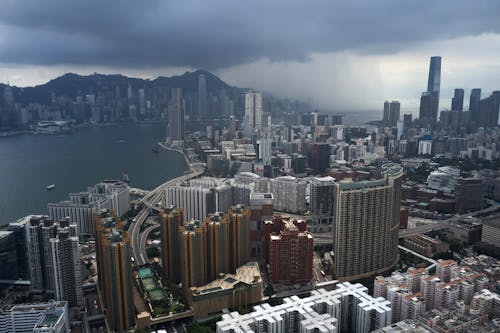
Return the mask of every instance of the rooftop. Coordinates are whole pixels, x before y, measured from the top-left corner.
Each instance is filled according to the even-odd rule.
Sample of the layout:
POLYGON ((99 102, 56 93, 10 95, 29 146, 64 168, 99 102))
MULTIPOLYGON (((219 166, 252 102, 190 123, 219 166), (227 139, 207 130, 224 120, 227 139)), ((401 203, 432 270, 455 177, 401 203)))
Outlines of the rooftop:
POLYGON ((0 240, 5 239, 14 233, 13 232, 13 231, 0 230, 0 240))
POLYGON ((495 215, 497 216, 494 216, 487 218, 483 220, 484 225, 487 225, 495 228, 499 228, 500 230, 500 215, 495 215))
POLYGON ((195 295, 205 294, 219 291, 224 290, 228 290, 234 288, 237 284, 242 283, 250 285, 261 282, 262 279, 259 268, 257 263, 253 262, 250 262, 246 264, 237 268, 235 274, 225 274, 219 278, 203 286, 199 287, 195 287, 191 288, 191 292, 195 295))

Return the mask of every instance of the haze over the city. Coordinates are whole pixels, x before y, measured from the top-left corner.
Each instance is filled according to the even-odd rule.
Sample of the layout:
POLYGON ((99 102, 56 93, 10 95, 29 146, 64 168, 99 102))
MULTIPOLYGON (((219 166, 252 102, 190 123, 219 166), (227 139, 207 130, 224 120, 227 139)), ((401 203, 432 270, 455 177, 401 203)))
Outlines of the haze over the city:
POLYGON ((500 5, 499 1, 388 1, 310 1, 306 7, 302 1, 254 1, 245 3, 226 1, 150 1, 146 2, 118 1, 111 2, 88 1, 66 6, 63 1, 49 0, 41 6, 38 2, 4 1, 0 13, 0 82, 21 86, 41 84, 66 72, 86 73, 117 73, 146 78, 180 73, 198 68, 210 70, 232 85, 265 90, 278 96, 310 100, 315 107, 327 110, 367 110, 380 109, 384 100, 399 99, 403 111, 414 111, 418 109, 420 94, 426 87, 429 56, 442 55, 441 107, 447 108, 454 88, 465 88, 467 97, 471 88, 481 87, 486 94, 498 87, 500 72, 500 20, 498 16, 500 5))

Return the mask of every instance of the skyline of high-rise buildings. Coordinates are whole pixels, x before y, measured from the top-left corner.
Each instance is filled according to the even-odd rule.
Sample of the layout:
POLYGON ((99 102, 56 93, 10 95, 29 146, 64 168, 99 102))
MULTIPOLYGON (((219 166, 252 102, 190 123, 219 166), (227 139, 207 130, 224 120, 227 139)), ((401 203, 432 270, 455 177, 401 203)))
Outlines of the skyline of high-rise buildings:
MULTIPOLYGON (((81 227, 94 227, 99 291, 110 326, 122 331, 133 326, 136 319, 140 328, 147 320, 147 311, 154 317, 158 300, 155 296, 175 294, 175 284, 189 301, 204 302, 203 314, 211 314, 209 302, 224 296, 214 309, 243 307, 247 311, 249 290, 262 288, 259 267, 263 270, 264 280, 289 286, 296 284, 317 286, 330 280, 351 281, 389 272, 398 260, 398 242, 409 225, 399 208, 403 202, 407 220, 413 207, 436 219, 441 215, 481 210, 485 202, 483 194, 489 190, 488 198, 494 198, 498 173, 464 176, 454 190, 442 195, 444 184, 419 183, 414 196, 402 200, 403 166, 386 160, 402 160, 408 171, 408 157, 442 155, 445 159, 469 157, 472 165, 481 159, 492 161, 499 156, 496 146, 500 91, 495 91, 487 98, 479 99, 477 111, 463 111, 464 89, 457 88, 452 99, 452 110, 441 111, 440 119, 423 118, 421 123, 405 115, 401 122, 399 101, 385 102, 383 120, 362 126, 331 125, 330 116, 317 111, 298 114, 291 112, 271 126, 270 121, 259 124, 244 122, 243 131, 238 130, 237 117, 216 119, 197 131, 179 130, 195 113, 181 116, 188 100, 192 108, 202 111, 196 101, 206 88, 205 76, 199 75, 197 92, 190 91, 186 101, 180 88, 168 89, 169 134, 174 130, 183 136, 183 140, 167 140, 166 145, 182 145, 190 170, 177 180, 155 190, 154 205, 148 202, 149 195, 131 202, 129 189, 136 195, 143 195, 143 191, 118 182, 105 181, 81 193, 71 193, 70 201, 48 206, 54 220, 44 217, 31 219, 25 230, 32 281, 31 291, 38 297, 50 295, 67 300, 71 308, 80 305, 83 297, 78 289, 80 259, 77 233, 79 228, 65 228, 64 214, 73 214, 81 227), (139 293, 151 309, 134 313, 131 290, 139 293), (79 217, 80 213, 93 213, 95 218, 90 224, 79 217), (313 249, 315 244, 327 249, 325 255, 313 249), (152 230, 159 226, 161 242, 152 230), (220 178, 202 176, 202 171, 220 178), (485 176, 492 178, 486 186, 485 176), (142 265, 151 264, 147 272, 142 265), (151 259, 153 251, 161 251, 151 259)), ((440 59, 433 57, 430 64, 428 89, 423 96, 422 111, 434 113, 440 90, 440 59)), ((139 116, 143 100, 148 110, 148 91, 142 88, 132 93, 139 116)), ((5 246, 8 240, 15 240, 14 232, 0 233, 1 248, 18 259, 13 246, 5 246)), ((256 118, 255 98, 262 98, 259 93, 241 93, 239 99, 253 105, 250 113, 256 118)), ((261 100, 261 120, 271 118, 269 102, 261 100)), ((76 100, 94 107, 99 99, 90 94, 76 100)), ((404 240, 401 245, 413 249, 418 246, 404 240)), ((86 232, 80 234, 84 243, 93 234, 86 232)), ((207 99, 213 101, 226 95, 222 92, 207 99)), ((89 252, 83 262, 92 263, 89 252)), ((207 105, 206 114, 212 115, 213 109, 207 105)), ((421 305, 418 300, 404 306, 421 305)), ((87 274, 86 283, 94 281, 87 274)))

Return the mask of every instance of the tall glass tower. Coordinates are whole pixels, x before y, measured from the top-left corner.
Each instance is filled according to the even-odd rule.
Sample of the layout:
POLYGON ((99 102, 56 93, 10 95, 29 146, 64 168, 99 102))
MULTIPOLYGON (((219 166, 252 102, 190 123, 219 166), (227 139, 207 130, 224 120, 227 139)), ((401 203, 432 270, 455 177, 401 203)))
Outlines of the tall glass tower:
POLYGON ((435 56, 431 57, 429 70, 428 85, 427 91, 422 94, 420 105, 420 111, 419 118, 426 123, 435 123, 437 119, 439 107, 440 83, 441 73, 441 56, 435 56))
POLYGON ((427 91, 430 92, 437 92, 439 96, 440 87, 441 69, 441 57, 439 56, 433 56, 435 57, 431 57, 429 71, 428 83, 428 87, 427 91))

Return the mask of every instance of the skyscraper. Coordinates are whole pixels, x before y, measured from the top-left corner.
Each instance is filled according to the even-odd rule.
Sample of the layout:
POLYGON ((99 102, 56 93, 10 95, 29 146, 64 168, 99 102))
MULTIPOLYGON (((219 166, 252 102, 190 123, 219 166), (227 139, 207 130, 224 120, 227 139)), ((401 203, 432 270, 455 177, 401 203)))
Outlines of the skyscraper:
POLYGON ((286 218, 279 216, 265 222, 264 229, 266 240, 266 257, 267 263, 270 267, 270 274, 271 281, 275 282, 279 281, 288 283, 305 282, 311 281, 313 277, 313 237, 307 230, 307 226, 305 221, 286 218))
POLYGON ((489 97, 480 100, 478 112, 473 115, 475 115, 474 119, 476 120, 478 126, 485 127, 495 127, 499 124, 500 102, 500 91, 493 91, 489 97))
POLYGON ((259 160, 261 160, 262 161, 264 165, 271 165, 272 153, 272 146, 271 148, 272 142, 267 138, 262 138, 257 142, 258 144, 258 154, 259 160))
POLYGON ((390 126, 396 126, 397 122, 400 118, 400 104, 398 101, 394 101, 390 102, 386 101, 384 103, 384 111, 383 120, 384 124, 386 124, 390 126))
POLYGON ((309 167, 316 173, 321 174, 325 173, 326 169, 330 167, 331 146, 327 143, 310 143, 308 149, 308 155, 309 167))
POLYGON ((334 270, 337 279, 343 281, 363 278, 386 271, 395 265, 398 258, 398 240, 401 186, 403 170, 400 165, 393 163, 382 164, 382 179, 356 182, 340 182, 336 184, 334 203, 335 226, 334 231, 334 251, 335 255, 334 270))
POLYGON ((171 98, 168 109, 169 113, 169 123, 167 129, 167 137, 169 137, 173 144, 175 142, 182 146, 184 138, 184 101, 182 95, 182 88, 171 88, 171 98))
POLYGON ((207 261, 208 263, 207 268, 208 280, 211 281, 217 279, 220 273, 230 273, 230 258, 229 254, 230 248, 230 228, 228 214, 220 213, 215 213, 209 215, 204 222, 204 226, 206 235, 207 255, 207 261))
POLYGON ((440 84, 441 72, 441 57, 435 56, 436 57, 431 57, 430 62, 428 82, 428 87, 426 92, 422 93, 420 104, 420 114, 419 116, 420 120, 426 123, 433 123, 437 121, 437 117, 439 108, 440 84))
POLYGON ((140 115, 143 117, 146 113, 146 102, 145 89, 143 88, 138 90, 139 100, 139 105, 140 115))
POLYGON ((327 177, 313 178, 310 183, 310 212, 312 217, 318 222, 322 224, 324 223, 327 224, 331 222, 333 217, 333 200, 335 189, 335 178, 328 176, 327 177))
POLYGON ((207 107, 206 86, 206 79, 204 74, 200 74, 198 78, 198 105, 197 119, 201 119, 207 116, 207 107))
POLYGON ((181 275, 182 287, 186 293, 190 287, 197 286, 195 287, 201 286, 207 283, 207 267, 206 244, 206 235, 201 221, 197 220, 192 220, 179 228, 180 236, 180 247, 178 252, 181 259, 181 275))
POLYGON ((17 258, 16 243, 15 235, 14 231, 0 230, 0 264, 2 268, 0 271, 0 280, 14 280, 18 279, 17 258))
POLYGON ((135 319, 135 309, 133 301, 132 288, 132 274, 130 258, 131 254, 130 243, 130 238, 124 229, 123 222, 118 219, 111 211, 103 209, 98 213, 93 214, 93 218, 95 229, 97 266, 99 287, 103 296, 104 305, 106 309, 106 317, 111 330, 118 332, 123 332, 128 330, 134 325, 135 319))
POLYGON ((246 92, 245 95, 245 136, 252 137, 256 132, 260 133, 262 130, 262 94, 259 92, 246 92))
POLYGON ((439 56, 433 56, 430 60, 429 74, 428 81, 428 86, 427 91, 430 92, 437 92, 439 97, 440 88, 441 70, 441 57, 439 56))
POLYGON ((452 98, 451 109, 451 110, 462 111, 463 111, 464 90, 465 89, 455 89, 454 93, 454 97, 452 98))
POLYGON ((475 88, 471 90, 469 106, 469 111, 471 112, 475 112, 479 111, 479 105, 481 97, 481 89, 479 88, 475 88))
POLYGON ((181 283, 181 278, 180 261, 181 259, 178 254, 179 244, 179 229, 184 223, 184 213, 182 207, 181 209, 176 209, 167 214, 162 214, 161 227, 162 252, 161 250, 164 279, 165 278, 172 281, 175 283, 181 283))
POLYGON ((55 237, 57 228, 52 219, 45 216, 39 217, 33 216, 26 226, 26 239, 28 258, 28 265, 30 274, 31 290, 36 293, 53 292, 54 282, 53 278, 52 259, 50 255, 50 239, 55 237))
POLYGON ((74 228, 72 229, 69 224, 69 220, 61 221, 61 225, 58 229, 56 238, 50 239, 50 247, 53 266, 55 286, 54 286, 56 299, 61 301, 63 300, 68 301, 68 306, 73 307, 83 305, 83 298, 82 279, 80 266, 80 254, 79 241, 74 228))
POLYGON ((250 209, 242 205, 237 205, 228 210, 228 215, 230 222, 230 260, 229 264, 231 273, 235 272, 237 268, 246 263, 250 260, 251 249, 250 221, 250 209))
POLYGON ((205 74, 200 74, 198 77, 198 110, 197 119, 201 119, 207 116, 207 83, 205 78, 205 74))

